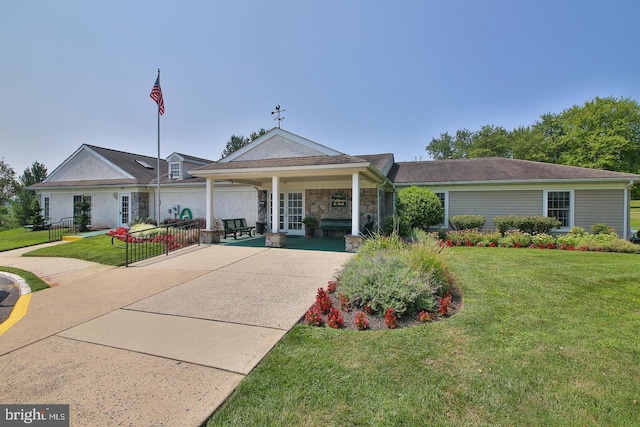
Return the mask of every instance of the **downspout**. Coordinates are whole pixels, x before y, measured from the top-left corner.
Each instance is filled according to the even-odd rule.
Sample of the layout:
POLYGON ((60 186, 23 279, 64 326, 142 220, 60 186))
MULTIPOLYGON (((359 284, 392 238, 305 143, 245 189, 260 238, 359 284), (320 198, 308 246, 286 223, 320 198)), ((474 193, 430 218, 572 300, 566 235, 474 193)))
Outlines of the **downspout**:
POLYGON ((628 184, 625 186, 624 193, 624 231, 623 238, 627 241, 630 237, 629 235, 631 231, 630 216, 630 208, 629 204, 630 196, 630 188, 635 184, 633 180, 630 180, 628 184))

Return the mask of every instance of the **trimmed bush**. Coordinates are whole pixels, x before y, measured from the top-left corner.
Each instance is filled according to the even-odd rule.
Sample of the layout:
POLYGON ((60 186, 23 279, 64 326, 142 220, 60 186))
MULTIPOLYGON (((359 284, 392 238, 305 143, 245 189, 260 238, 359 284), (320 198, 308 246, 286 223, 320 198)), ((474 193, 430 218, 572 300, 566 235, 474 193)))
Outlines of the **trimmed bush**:
POLYGON ((444 221, 444 210, 439 198, 431 191, 423 187, 412 186, 402 189, 397 193, 396 206, 400 218, 406 219, 411 228, 423 228, 427 229, 432 226, 440 224, 444 221))
POLYGON ((522 232, 532 234, 548 234, 553 229, 561 226, 561 222, 552 217, 536 216, 520 216, 510 215, 508 216, 497 216, 493 218, 493 221, 500 233, 504 236, 507 230, 514 228, 522 232))
POLYGON ((453 229, 458 230, 481 229, 486 222, 486 217, 479 215, 457 215, 449 218, 449 223, 453 229))

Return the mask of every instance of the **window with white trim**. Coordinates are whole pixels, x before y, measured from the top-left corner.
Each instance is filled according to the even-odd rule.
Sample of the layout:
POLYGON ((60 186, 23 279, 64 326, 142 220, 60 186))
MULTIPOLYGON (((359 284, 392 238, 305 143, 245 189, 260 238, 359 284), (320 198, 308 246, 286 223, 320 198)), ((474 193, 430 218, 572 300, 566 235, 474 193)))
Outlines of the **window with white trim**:
POLYGON ((42 209, 42 214, 43 218, 48 219, 50 218, 50 195, 43 195, 43 202, 41 207, 42 209))
POLYGON ((181 177, 181 162, 171 162, 169 171, 170 173, 170 178, 173 179, 180 179, 181 177))
POLYGON ((546 209, 545 216, 549 217, 553 217, 560 221, 562 228, 571 228, 573 220, 572 217, 573 195, 573 191, 545 191, 545 203, 546 209))

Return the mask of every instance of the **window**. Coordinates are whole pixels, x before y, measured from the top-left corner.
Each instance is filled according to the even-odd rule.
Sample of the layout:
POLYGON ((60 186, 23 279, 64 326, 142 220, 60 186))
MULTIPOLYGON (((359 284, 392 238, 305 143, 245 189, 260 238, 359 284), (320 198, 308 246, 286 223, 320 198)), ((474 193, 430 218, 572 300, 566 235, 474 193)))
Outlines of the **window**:
POLYGON ((41 207, 42 209, 42 214, 43 218, 48 219, 50 218, 50 196, 48 195, 44 195, 43 198, 43 202, 41 207))
POLYGON ((549 217, 553 217, 560 221, 562 228, 571 228, 573 223, 572 212, 572 199, 573 193, 570 191, 545 191, 545 201, 546 209, 545 216, 549 217))
POLYGON ((181 163, 179 162, 171 162, 170 165, 170 171, 169 169, 171 179, 180 179, 181 177, 181 163))

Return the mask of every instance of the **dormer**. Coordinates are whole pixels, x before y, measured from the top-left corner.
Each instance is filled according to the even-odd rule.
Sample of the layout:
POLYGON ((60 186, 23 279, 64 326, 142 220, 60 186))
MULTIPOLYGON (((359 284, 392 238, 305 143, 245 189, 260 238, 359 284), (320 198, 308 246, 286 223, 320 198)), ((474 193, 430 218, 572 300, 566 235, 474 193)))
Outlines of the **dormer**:
POLYGON ((167 157, 168 173, 169 179, 174 180, 180 180, 193 177, 187 173, 187 171, 213 162, 210 160, 198 158, 175 152, 167 157))

